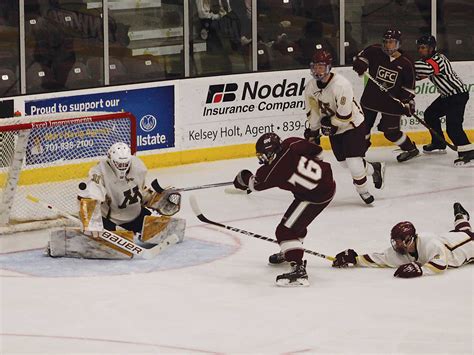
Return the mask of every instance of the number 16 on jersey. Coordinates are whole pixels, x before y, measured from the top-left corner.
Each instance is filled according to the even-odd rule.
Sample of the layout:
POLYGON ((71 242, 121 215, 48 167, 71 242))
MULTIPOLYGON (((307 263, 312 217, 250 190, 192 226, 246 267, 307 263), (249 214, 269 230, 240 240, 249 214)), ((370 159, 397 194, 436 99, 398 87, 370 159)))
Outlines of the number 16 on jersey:
POLYGON ((302 156, 299 161, 296 172, 291 176, 288 182, 295 186, 297 184, 309 190, 313 190, 318 184, 321 179, 322 175, 322 170, 320 166, 315 161, 307 159, 306 157, 302 156))

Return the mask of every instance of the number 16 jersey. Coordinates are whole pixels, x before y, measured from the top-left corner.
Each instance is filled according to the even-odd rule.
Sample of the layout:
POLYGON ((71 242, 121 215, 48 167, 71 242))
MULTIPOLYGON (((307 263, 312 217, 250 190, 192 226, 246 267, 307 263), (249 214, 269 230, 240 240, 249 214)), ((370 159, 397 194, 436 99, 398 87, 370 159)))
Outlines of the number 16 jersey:
POLYGON ((292 192, 295 198, 306 201, 321 203, 331 199, 335 192, 335 184, 330 164, 321 160, 322 148, 301 138, 294 137, 286 139, 282 143, 282 148, 270 165, 261 166, 251 180, 249 188, 259 191, 275 187, 292 192))

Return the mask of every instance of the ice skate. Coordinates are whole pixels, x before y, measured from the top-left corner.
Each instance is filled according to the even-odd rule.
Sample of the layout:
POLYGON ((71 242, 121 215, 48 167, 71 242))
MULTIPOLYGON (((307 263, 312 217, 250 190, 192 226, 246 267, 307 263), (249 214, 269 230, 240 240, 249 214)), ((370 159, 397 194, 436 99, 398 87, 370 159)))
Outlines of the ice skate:
POLYGON ((306 259, 298 263, 294 261, 291 262, 290 265, 292 269, 289 273, 282 274, 277 276, 276 281, 277 286, 287 287, 304 286, 309 286, 308 277, 306 271, 306 259))

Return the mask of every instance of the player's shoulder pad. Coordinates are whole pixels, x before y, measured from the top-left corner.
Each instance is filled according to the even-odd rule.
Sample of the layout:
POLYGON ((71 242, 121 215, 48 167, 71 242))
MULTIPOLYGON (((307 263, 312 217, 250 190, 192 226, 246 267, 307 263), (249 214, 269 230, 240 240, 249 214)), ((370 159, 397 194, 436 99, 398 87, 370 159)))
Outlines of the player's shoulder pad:
POLYGON ((377 52, 382 50, 382 48, 381 44, 372 44, 365 48, 364 51, 366 53, 377 53, 377 52))
POLYGON ((313 78, 311 78, 306 85, 304 91, 305 95, 310 95, 315 91, 316 87, 316 80, 313 78))
POLYGON ((283 149, 287 148, 292 145, 292 144, 297 143, 301 141, 305 141, 305 139, 298 137, 291 137, 282 141, 282 147, 283 149))
POLYGON ((343 89, 348 88, 352 88, 352 84, 350 82, 346 77, 338 73, 333 73, 334 75, 333 80, 332 78, 333 84, 335 86, 343 88, 343 89))
POLYGON ((135 169, 140 170, 147 171, 147 169, 145 165, 141 159, 139 157, 132 155, 131 160, 131 166, 135 169))
POLYGON ((404 51, 403 50, 399 50, 400 54, 401 52, 401 57, 406 60, 409 61, 410 64, 413 65, 415 61, 414 60, 411 56, 404 51))

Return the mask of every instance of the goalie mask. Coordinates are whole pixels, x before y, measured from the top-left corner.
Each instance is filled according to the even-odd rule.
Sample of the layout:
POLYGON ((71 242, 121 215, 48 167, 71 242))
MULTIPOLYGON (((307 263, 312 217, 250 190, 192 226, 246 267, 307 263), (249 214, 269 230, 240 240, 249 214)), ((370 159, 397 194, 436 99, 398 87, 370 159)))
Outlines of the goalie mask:
POLYGON ((400 222, 393 227, 391 231, 391 244, 393 249, 398 253, 404 255, 408 253, 408 249, 410 245, 414 242, 417 235, 414 225, 411 222, 405 221, 404 222, 400 222))
POLYGON ((276 156, 281 150, 281 139, 277 134, 273 133, 265 133, 257 140, 256 147, 256 154, 260 164, 268 165, 273 161, 276 156))
POLYGON ((383 38, 382 49, 386 54, 390 56, 394 54, 395 52, 399 50, 401 41, 401 31, 394 29, 389 29, 384 33, 383 38))
POLYGON ((326 50, 322 49, 317 49, 313 55, 312 60, 310 64, 310 72, 314 79, 320 81, 327 77, 331 71, 333 58, 330 52, 326 50))
POLYGON ((109 164, 115 173, 118 178, 124 179, 128 170, 130 166, 131 160, 131 151, 128 145, 124 143, 121 142, 113 144, 108 150, 107 159, 109 164))

